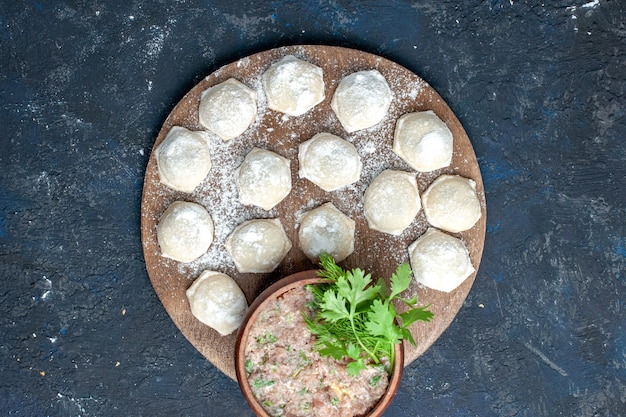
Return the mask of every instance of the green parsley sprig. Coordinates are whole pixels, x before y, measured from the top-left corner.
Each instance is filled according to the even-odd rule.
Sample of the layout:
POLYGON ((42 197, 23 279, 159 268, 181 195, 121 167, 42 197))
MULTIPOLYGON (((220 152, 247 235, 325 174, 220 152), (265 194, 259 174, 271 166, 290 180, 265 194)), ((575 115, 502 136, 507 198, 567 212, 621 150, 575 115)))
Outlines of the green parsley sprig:
POLYGON ((320 257, 320 270, 317 274, 327 281, 323 283, 309 286, 316 300, 308 306, 315 310, 316 314, 312 319, 305 316, 309 329, 317 338, 317 349, 322 356, 330 356, 338 360, 348 356, 351 360, 347 367, 349 375, 358 375, 370 362, 377 366, 385 356, 389 358, 391 370, 395 361, 394 346, 404 339, 415 345, 415 341, 408 328, 415 321, 430 321, 434 314, 427 310, 428 306, 416 307, 417 297, 405 299, 398 296, 409 287, 411 280, 411 270, 407 263, 402 263, 391 277, 389 291, 384 280, 380 278, 375 285, 370 275, 358 268, 347 271, 338 266, 330 255, 323 253, 320 257), (410 307, 406 312, 398 314, 393 304, 395 299, 410 307))

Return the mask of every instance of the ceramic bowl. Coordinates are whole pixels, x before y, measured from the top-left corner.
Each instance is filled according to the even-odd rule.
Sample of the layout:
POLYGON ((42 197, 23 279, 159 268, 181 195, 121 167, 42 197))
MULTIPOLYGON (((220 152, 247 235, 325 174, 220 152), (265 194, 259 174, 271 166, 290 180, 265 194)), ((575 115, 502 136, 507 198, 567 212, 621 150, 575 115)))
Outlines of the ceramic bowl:
MULTIPOLYGON (((270 417, 253 393, 247 377, 245 366, 245 349, 251 328, 260 313, 268 303, 271 303, 286 292, 296 287, 323 282, 317 275, 317 270, 310 270, 293 274, 281 279, 262 292, 253 302, 249 308, 237 335, 235 355, 235 369, 238 382, 245 399, 256 414, 261 417, 270 417)), ((402 343, 395 346, 395 362, 386 392, 382 396, 367 416, 373 417, 382 415, 393 399, 399 387, 404 365, 404 351, 402 343)))

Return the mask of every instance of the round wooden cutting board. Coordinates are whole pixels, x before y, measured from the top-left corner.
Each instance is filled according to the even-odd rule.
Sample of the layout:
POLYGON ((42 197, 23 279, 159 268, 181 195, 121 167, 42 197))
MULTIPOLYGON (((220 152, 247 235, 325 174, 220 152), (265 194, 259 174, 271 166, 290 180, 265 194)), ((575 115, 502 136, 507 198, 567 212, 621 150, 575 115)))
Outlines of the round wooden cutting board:
MULTIPOLYGON (((356 222, 355 252, 339 264, 346 269, 358 267, 387 280, 401 262, 409 262, 407 246, 424 233, 429 226, 422 210, 407 229, 398 237, 369 229, 363 214, 363 193, 373 178, 386 168, 415 172, 391 151, 396 120, 402 115, 416 111, 432 110, 448 125, 454 137, 454 155, 449 167, 428 173, 416 173, 420 194, 441 174, 456 174, 475 180, 483 216, 470 230, 456 234, 466 243, 474 268, 478 270, 484 245, 486 218, 484 189, 478 164, 470 140, 450 108, 428 84, 407 69, 381 57, 355 50, 326 46, 289 46, 258 53, 222 67, 198 83, 175 107, 160 130, 147 166, 142 197, 141 216, 142 239, 146 264, 153 287, 171 318, 193 346, 229 377, 235 378, 234 357, 236 332, 225 337, 198 321, 191 313, 185 291, 204 270, 220 271, 233 277, 243 290, 249 303, 264 289, 281 277, 316 267, 299 249, 297 233, 302 214, 329 201, 356 222), (268 66, 288 55, 294 55, 320 67, 324 70, 325 100, 302 116, 292 117, 268 109, 261 83, 261 76, 268 66), (298 145, 320 132, 330 132, 355 144, 363 163, 363 173, 357 183, 332 192, 326 192, 298 175, 298 145), (160 183, 154 151, 173 125, 203 132, 210 144, 212 155, 212 168, 204 182, 191 193, 177 192, 160 183), (330 106, 332 96, 340 80, 354 71, 377 69, 386 79, 394 95, 388 114, 381 122, 373 127, 349 134, 343 129, 330 106), (254 218, 279 218, 294 246, 273 273, 260 274, 238 273, 224 246, 227 237, 239 223, 254 218), (171 203, 178 200, 191 201, 203 205, 211 215, 215 224, 215 239, 206 254, 191 263, 183 263, 161 256, 156 233, 156 226, 161 215, 171 203), (238 202, 233 172, 253 147, 268 149, 291 160, 292 188, 290 195, 269 212, 252 206, 244 206, 238 202), (244 134, 227 142, 205 130, 198 120, 198 109, 201 93, 207 88, 233 77, 255 90, 258 96, 258 114, 256 120, 244 134)), ((407 366, 433 344, 455 317, 475 280, 475 272, 451 293, 435 291, 413 282, 404 297, 409 298, 417 294, 420 305, 429 304, 434 317, 430 323, 418 322, 410 327, 418 346, 405 343, 405 357, 407 366)))

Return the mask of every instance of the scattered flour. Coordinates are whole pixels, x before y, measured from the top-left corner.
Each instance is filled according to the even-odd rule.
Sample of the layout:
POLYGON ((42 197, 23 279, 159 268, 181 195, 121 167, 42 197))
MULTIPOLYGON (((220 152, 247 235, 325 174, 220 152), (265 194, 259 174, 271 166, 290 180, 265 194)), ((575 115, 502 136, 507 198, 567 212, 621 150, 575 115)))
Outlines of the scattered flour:
MULTIPOLYGON (((384 118, 374 126, 350 133, 346 132, 330 108, 332 92, 342 78, 356 71, 365 69, 358 63, 346 63, 339 73, 325 79, 327 89, 325 101, 301 116, 291 116, 269 109, 261 77, 272 61, 260 66, 249 57, 238 61, 235 66, 248 76, 237 79, 254 90, 257 96, 257 118, 243 134, 226 142, 207 130, 200 131, 210 145, 212 166, 208 176, 191 194, 184 195, 184 199, 202 204, 211 215, 215 226, 213 243, 204 255, 190 263, 178 263, 177 271, 189 284, 204 270, 212 270, 237 275, 235 264, 225 248, 225 242, 234 229, 244 221, 259 218, 279 218, 293 242, 293 248, 283 262, 288 268, 293 265, 293 250, 299 250, 296 236, 304 214, 328 202, 332 202, 337 209, 356 222, 355 251, 357 262, 363 262, 364 258, 357 255, 362 251, 372 254, 382 254, 371 262, 379 262, 388 266, 408 262, 408 244, 425 232, 428 226, 424 214, 420 211, 409 227, 399 236, 372 234, 363 215, 363 195, 370 182, 384 169, 414 171, 391 150, 396 120, 403 114, 428 108, 439 98, 430 94, 427 83, 400 66, 373 68, 380 70, 392 89, 393 99, 384 118), (328 193, 298 177, 298 145, 323 131, 338 135, 355 146, 363 164, 360 179, 352 184, 328 193), (246 155, 255 147, 271 150, 290 160, 293 188, 286 200, 269 211, 240 203, 233 173, 241 165, 246 155)), ((148 193, 144 195, 144 199, 175 201, 174 192, 159 184, 157 179, 156 183, 147 184, 148 193)), ((418 173, 417 179, 418 187, 421 193, 441 172, 418 173)), ((223 68, 204 78, 212 83, 226 79, 229 75, 223 68)), ((184 116, 196 130, 203 128, 197 122, 197 109, 184 116)), ((295 47, 289 52, 297 57, 307 60, 307 49, 295 47)), ((335 65, 333 61, 325 62, 309 61, 323 68, 335 65)), ((407 291, 411 296, 417 293, 419 285, 415 284, 407 291)), ((158 222, 158 213, 153 213, 151 221, 158 222)), ((347 258, 346 267, 357 266, 349 264, 351 258, 347 258)), ((451 166, 448 171, 456 170, 451 166)))

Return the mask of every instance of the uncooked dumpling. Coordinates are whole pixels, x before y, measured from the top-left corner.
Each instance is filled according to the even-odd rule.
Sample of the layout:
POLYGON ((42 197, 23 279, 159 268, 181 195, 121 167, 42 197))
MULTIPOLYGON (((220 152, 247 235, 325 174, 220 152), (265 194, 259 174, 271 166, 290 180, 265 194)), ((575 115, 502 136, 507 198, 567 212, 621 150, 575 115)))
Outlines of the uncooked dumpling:
POLYGON ((191 262, 205 253, 213 241, 214 233, 214 225, 211 216, 204 207, 196 203, 181 201, 174 201, 166 210, 161 217, 157 225, 157 238, 163 256, 182 262, 191 262))
POLYGON ((337 88, 332 99, 331 106, 344 128, 348 132, 352 132, 373 126, 380 122, 386 115, 392 99, 392 92, 383 76, 376 70, 355 72, 342 79, 337 88))
POLYGON ((292 246, 279 219, 255 219, 239 224, 228 238, 225 245, 237 268, 240 273, 264 273, 273 271, 280 263, 292 246))
POLYGON ((336 262, 342 261, 354 251, 354 242, 355 222, 340 211, 331 203, 327 203, 311 211, 309 211, 303 215, 298 234, 300 247, 308 258, 316 263, 321 253, 325 252, 332 256, 336 262))
POLYGON ((371 229, 394 235, 400 235, 411 223, 420 210, 421 205, 415 175, 407 172, 388 169, 379 174, 370 184, 364 194, 364 214, 371 229))
POLYGON ((167 186, 175 190, 190 193, 204 180, 211 168, 210 148, 206 140, 199 134, 179 126, 173 126, 166 137, 156 150, 156 158, 160 181, 167 186))
POLYGON ((358 181, 361 173, 362 165, 356 149, 353 144, 337 136, 327 133, 319 133, 307 141, 299 145, 299 152, 298 156, 300 168, 299 175, 309 180, 326 191, 332 191, 358 181))
POLYGON ((205 127, 220 137, 224 140, 229 140, 240 135, 255 121, 257 113, 257 96, 255 91, 233 78, 228 79, 228 80, 209 88, 202 93, 199 109, 199 122, 205 127))
POLYGON ((476 191, 476 185, 474 181, 457 175, 441 175, 433 182, 423 194, 422 199, 425 214, 428 222, 433 226, 446 231, 454 233, 470 229, 478 220, 481 216, 481 208, 476 191))
POLYGON ((214 329, 223 336, 230 334, 240 326, 248 306, 245 296, 240 288, 232 278, 222 273, 213 271, 204 271, 193 283, 186 292, 192 313, 198 320, 214 329))
POLYGON ((243 162, 235 171, 235 179, 238 191, 239 199, 242 204, 249 204, 258 206, 266 210, 270 210, 287 196, 291 190, 291 180, 290 161, 287 159, 273 152, 258 148, 254 148, 246 156, 243 162))
POLYGON ((288 55, 278 62, 271 65, 263 74, 262 81, 269 108, 293 116, 298 116, 303 114, 325 99, 324 90, 323 72, 321 68, 304 60, 288 55))
POLYGON ((409 246, 409 253, 412 270, 416 281, 428 287, 439 291, 450 292, 456 288, 470 275, 474 272, 467 248, 461 240, 433 228, 429 228, 427 232, 409 246))
POLYGON ((429 110, 422 112, 418 112, 406 114, 399 118, 395 130, 393 146, 393 151, 417 171, 427 172, 446 167, 450 164, 453 153, 453 136, 446 124, 433 112, 429 110))

